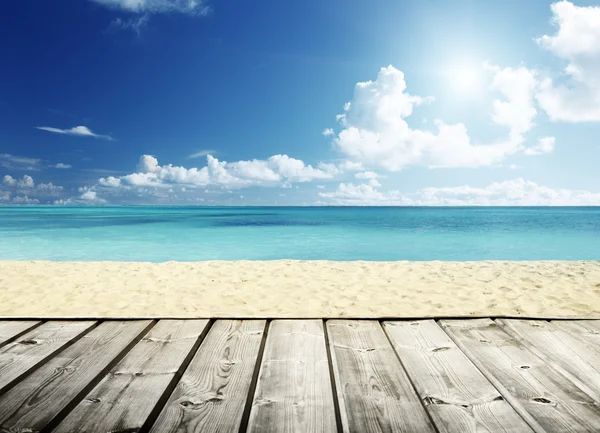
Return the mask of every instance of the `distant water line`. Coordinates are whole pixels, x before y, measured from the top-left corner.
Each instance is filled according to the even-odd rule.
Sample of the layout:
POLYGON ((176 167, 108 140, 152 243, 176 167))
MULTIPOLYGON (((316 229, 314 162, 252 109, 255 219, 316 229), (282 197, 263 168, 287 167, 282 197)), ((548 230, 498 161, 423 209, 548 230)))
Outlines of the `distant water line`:
POLYGON ((366 260, 370 261, 421 260, 465 261, 476 260, 600 260, 600 207, 297 207, 33 207, 0 207, 0 260, 117 261, 143 261, 264 260, 287 259, 310 260, 366 260))

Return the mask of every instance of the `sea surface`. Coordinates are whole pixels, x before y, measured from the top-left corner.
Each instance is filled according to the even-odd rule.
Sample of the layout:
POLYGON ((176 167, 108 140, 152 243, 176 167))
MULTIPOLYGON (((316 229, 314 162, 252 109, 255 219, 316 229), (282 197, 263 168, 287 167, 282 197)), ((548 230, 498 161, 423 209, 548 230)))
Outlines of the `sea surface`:
POLYGON ((460 207, 359 207, 244 207, 41 207, 0 207, 0 260, 117 261, 134 261, 269 260, 275 259, 392 261, 397 260, 434 260, 453 261, 488 260, 600 260, 600 207, 460 207))

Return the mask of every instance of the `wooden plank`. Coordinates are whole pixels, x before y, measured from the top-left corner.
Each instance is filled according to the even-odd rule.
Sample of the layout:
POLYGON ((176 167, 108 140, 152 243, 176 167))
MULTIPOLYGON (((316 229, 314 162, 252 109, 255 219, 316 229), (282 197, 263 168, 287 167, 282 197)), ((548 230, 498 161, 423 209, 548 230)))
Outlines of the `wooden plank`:
POLYGON ((91 321, 51 321, 41 325, 0 349, 0 391, 16 379, 62 348, 70 341, 93 326, 97 322, 91 321))
POLYGON ((591 433, 600 431, 600 411, 594 400, 573 383, 541 359, 516 339, 505 332, 490 319, 478 319, 474 320, 444 320, 439 323, 461 349, 493 384, 504 397, 537 432, 558 433, 591 433))
POLYGON ((140 429, 180 368, 185 359, 208 328, 209 320, 161 320, 111 371, 73 410, 58 426, 53 432, 57 433, 96 432, 135 432, 140 429))
POLYGON ((44 428, 95 378, 143 331, 152 323, 149 319, 140 321, 110 321, 104 322, 47 362, 25 379, 0 397, 0 431, 23 432, 27 431, 38 432, 44 428))
POLYGON ((448 336, 432 319, 420 321, 385 321, 383 325, 413 384, 432 417, 439 432, 456 433, 524 433, 533 431, 448 336))
POLYGON ((273 432, 284 433, 293 432, 328 433, 337 431, 333 395, 322 320, 274 320, 270 325, 256 390, 251 409, 247 431, 251 433, 264 433, 273 432))
POLYGON ((594 351, 600 355, 600 320, 574 320, 572 321, 554 320, 550 322, 558 328, 570 334, 584 342, 589 349, 594 351))
POLYGON ((266 320, 218 320, 214 324, 175 389, 152 429, 152 433, 185 432, 201 432, 238 433, 241 421, 266 324, 266 320))
POLYGON ((40 323, 39 321, 15 321, 10 320, 6 321, 0 321, 0 345, 11 339, 30 328, 40 323))
POLYGON ((378 321, 370 320, 328 320, 327 324, 333 369, 339 402, 343 432, 403 432, 407 433, 434 432, 434 428, 398 358, 378 321))
POLYGON ((512 335, 526 345, 542 359, 575 383, 578 387, 600 403, 600 348, 592 347, 561 328, 559 324, 555 324, 540 320, 503 320, 495 320, 506 332, 512 335))

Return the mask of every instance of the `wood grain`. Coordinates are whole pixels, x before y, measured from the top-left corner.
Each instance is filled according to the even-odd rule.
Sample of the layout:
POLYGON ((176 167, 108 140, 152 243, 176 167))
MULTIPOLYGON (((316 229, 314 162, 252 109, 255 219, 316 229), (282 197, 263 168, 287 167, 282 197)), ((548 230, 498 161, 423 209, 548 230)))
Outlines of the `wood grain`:
POLYGON ((560 325, 538 320, 503 320, 495 320, 506 332, 514 336, 546 362, 567 377, 596 401, 600 403, 600 348, 594 348, 562 329, 560 325))
POLYGON ((588 348, 588 349, 596 352, 600 355, 600 320, 578 320, 570 321, 554 320, 550 322, 557 328, 569 333, 573 336, 581 340, 588 348))
POLYGON ((478 319, 474 320, 444 320, 439 323, 461 349, 530 425, 536 432, 561 433, 591 433, 600 431, 600 408, 593 399, 568 379, 545 362, 515 338, 505 332, 490 319, 478 319))
POLYGON ((426 408, 430 413, 439 432, 454 433, 519 433, 532 432, 531 428, 504 399, 494 387, 447 335, 432 319, 420 321, 385 321, 383 326, 426 408))
POLYGON ((378 321, 368 320, 328 320, 327 325, 334 373, 341 415, 343 431, 361 433, 374 432, 435 432, 431 421, 383 330, 378 321))
POLYGON ((60 321, 51 321, 45 323, 20 337, 15 341, 5 346, 0 349, 0 391, 16 379, 59 350, 76 337, 94 325, 95 321, 78 321, 74 322, 60 321))
POLYGON ((90 433, 123 432, 135 432, 140 429, 175 375, 192 348, 208 327, 209 320, 161 320, 110 372, 73 410, 58 426, 53 432, 71 433, 82 432, 90 433))
POLYGON ((11 339, 30 328, 41 322, 37 321, 0 321, 0 345, 2 345, 7 341, 11 339))
POLYGON ((142 321, 110 321, 104 322, 44 364, 29 376, 0 397, 0 431, 40 431, 58 414, 133 340, 152 322, 148 320, 142 321))
POLYGON ((332 433, 337 431, 332 389, 322 320, 274 320, 270 325, 256 390, 251 409, 247 431, 251 433, 266 433, 270 432, 287 433, 332 433))
POLYGON ((150 432, 157 433, 179 432, 194 433, 237 433, 239 429, 244 407, 248 398, 249 389, 266 323, 266 320, 218 320, 214 324, 177 385, 172 395, 150 432))

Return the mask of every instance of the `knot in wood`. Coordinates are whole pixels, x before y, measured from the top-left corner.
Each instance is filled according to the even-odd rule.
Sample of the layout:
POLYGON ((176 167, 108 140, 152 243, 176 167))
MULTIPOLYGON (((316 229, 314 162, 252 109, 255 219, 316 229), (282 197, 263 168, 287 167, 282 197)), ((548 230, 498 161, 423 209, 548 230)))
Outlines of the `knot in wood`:
POLYGON ((551 404, 552 402, 552 401, 542 397, 536 397, 531 400, 540 403, 547 404, 551 404))
POLYGON ((435 352, 440 352, 448 350, 450 350, 450 347, 443 346, 441 347, 434 348, 430 351, 435 352))
POLYGON ((87 398, 86 401, 92 403, 98 403, 102 401, 98 398, 90 397, 92 398, 87 398))
POLYGON ((28 345, 34 345, 39 343, 35 340, 31 339, 26 339, 28 340, 23 340, 19 342, 19 344, 28 345))

